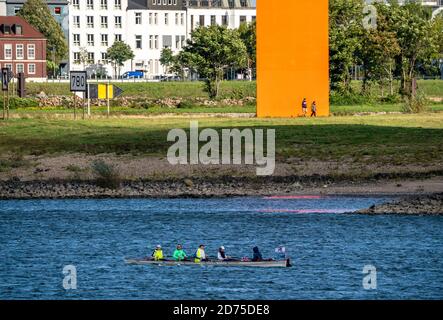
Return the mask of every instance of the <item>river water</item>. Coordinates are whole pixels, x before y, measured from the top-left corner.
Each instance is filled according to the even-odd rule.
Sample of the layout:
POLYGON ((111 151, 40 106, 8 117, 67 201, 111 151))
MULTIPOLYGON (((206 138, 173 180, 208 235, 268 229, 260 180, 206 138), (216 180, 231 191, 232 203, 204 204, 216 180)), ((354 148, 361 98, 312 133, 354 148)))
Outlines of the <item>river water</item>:
POLYGON ((388 200, 383 198, 355 197, 314 197, 310 198, 240 198, 222 199, 52 200, 0 201, 0 299, 7 299, 439 299, 443 298, 443 217, 393 216, 359 216, 342 213, 367 207, 388 200), (228 254, 240 257, 251 256, 253 245, 259 246, 264 256, 272 257, 276 246, 284 245, 293 262, 293 268, 272 269, 187 266, 164 267, 154 266, 131 266, 124 263, 124 257, 142 257, 150 254, 154 245, 161 244, 169 256, 178 242, 182 243, 188 254, 193 254, 200 243, 207 244, 207 254, 214 256, 218 247, 224 244, 228 254), (77 274, 77 290, 65 290, 63 284, 63 268, 68 265, 75 266, 77 274), (363 284, 363 267, 370 264, 376 268, 377 290, 365 290, 363 284))

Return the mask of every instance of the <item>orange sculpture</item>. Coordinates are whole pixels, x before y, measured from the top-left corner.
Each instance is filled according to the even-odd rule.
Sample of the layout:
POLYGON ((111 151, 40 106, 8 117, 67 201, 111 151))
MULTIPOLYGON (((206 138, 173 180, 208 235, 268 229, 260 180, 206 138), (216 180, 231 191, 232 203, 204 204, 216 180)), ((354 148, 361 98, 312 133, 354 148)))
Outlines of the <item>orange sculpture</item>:
POLYGON ((257 0, 257 117, 293 117, 302 116, 302 101, 306 97, 308 106, 308 116, 310 116, 312 102, 316 100, 318 116, 329 116, 329 56, 328 17, 328 0, 294 0, 286 1, 264 0, 257 0))

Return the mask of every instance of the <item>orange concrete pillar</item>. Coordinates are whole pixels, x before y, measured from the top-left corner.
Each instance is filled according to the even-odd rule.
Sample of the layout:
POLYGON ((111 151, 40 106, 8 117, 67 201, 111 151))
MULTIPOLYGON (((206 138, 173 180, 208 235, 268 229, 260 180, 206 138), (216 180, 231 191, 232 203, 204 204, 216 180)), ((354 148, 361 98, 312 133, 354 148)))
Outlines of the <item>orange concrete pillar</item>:
POLYGON ((329 50, 328 27, 328 0, 291 0, 287 1, 265 0, 257 0, 257 117, 295 117, 303 115, 301 106, 303 98, 308 99, 308 112, 310 112, 311 103, 315 100, 317 104, 318 116, 329 116, 329 50))

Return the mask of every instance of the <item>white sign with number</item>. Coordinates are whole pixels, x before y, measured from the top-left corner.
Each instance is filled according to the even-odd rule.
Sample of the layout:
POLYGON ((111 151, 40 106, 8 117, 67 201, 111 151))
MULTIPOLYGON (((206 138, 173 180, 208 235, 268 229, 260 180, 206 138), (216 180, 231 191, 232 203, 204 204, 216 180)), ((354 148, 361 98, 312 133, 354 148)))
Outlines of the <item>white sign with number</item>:
POLYGON ((70 74, 70 91, 73 92, 86 92, 87 90, 87 72, 85 71, 71 71, 70 74))

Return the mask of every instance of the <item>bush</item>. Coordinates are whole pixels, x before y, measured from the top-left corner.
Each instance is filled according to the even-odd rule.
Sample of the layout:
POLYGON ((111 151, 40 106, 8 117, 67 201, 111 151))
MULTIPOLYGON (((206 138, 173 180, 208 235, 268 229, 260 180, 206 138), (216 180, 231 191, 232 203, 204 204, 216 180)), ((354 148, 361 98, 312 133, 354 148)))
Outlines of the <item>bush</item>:
POLYGON ((181 101, 177 107, 177 108, 190 109, 194 107, 196 105, 190 101, 182 100, 184 101, 181 101))
POLYGON ((414 96, 409 97, 405 97, 405 101, 402 108, 402 111, 408 113, 419 113, 427 111, 428 109, 429 102, 424 93, 420 92, 414 97, 414 96))
POLYGON ((381 103, 392 104, 402 103, 401 102, 401 96, 397 94, 392 94, 394 95, 389 95, 385 97, 382 97, 380 100, 381 103))
POLYGON ((374 98, 370 96, 366 96, 361 94, 354 93, 344 94, 339 94, 335 92, 332 92, 330 96, 330 104, 333 105, 343 106, 352 105, 364 105, 371 104, 374 102, 374 98))
MULTIPOLYGON (((35 108, 39 106, 39 102, 35 100, 30 98, 26 98, 10 97, 10 101, 9 105, 10 109, 25 108, 35 108)), ((0 106, 2 110, 3 108, 3 99, 0 99, 0 106)))
POLYGON ((121 179, 119 174, 114 165, 108 164, 102 160, 95 160, 92 165, 92 170, 96 177, 96 184, 101 187, 111 189, 118 189, 121 184, 121 179))

